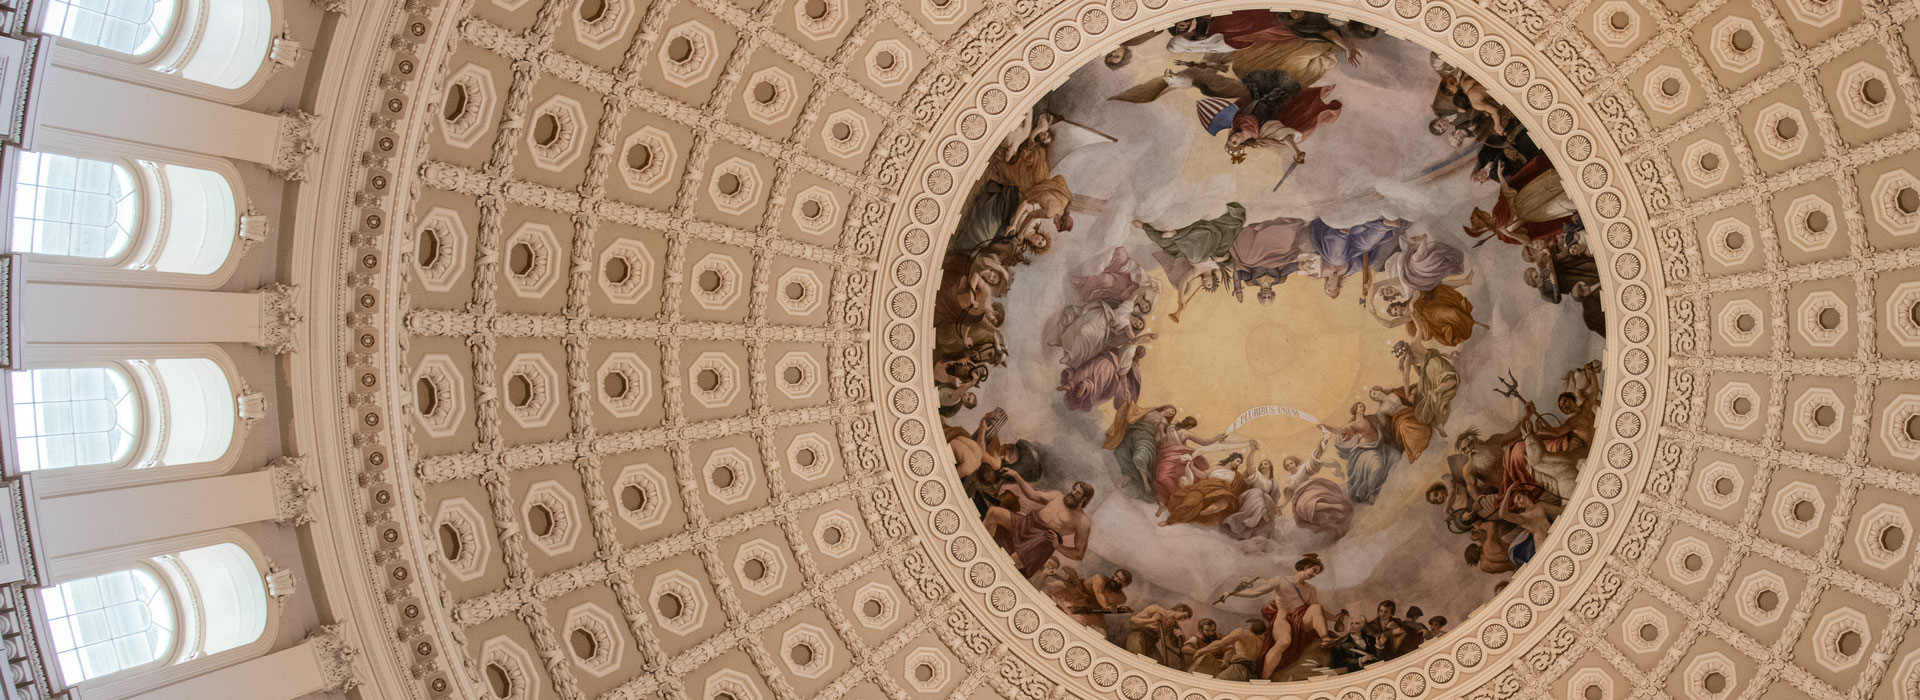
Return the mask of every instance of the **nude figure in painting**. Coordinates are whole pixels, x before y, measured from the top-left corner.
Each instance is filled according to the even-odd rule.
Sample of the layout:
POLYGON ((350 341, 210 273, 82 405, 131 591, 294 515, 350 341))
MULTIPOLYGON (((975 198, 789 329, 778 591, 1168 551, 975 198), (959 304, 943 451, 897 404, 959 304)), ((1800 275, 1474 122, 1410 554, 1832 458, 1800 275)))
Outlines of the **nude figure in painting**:
POLYGON ((950 426, 945 430, 949 445, 955 455, 957 476, 965 482, 984 467, 989 471, 995 471, 1013 457, 1011 444, 1000 442, 996 437, 1008 418, 1004 409, 996 408, 982 417, 975 431, 970 433, 962 429, 950 426))
POLYGON ((1316 589, 1308 581, 1325 571, 1325 567, 1316 554, 1307 554, 1295 563, 1295 574, 1276 576, 1261 582, 1246 585, 1218 598, 1214 603, 1221 604, 1229 597, 1257 597, 1272 594, 1273 598, 1263 607, 1262 614, 1270 623, 1269 647, 1262 664, 1261 677, 1269 679, 1299 660, 1312 643, 1329 641, 1328 623, 1316 589), (1284 605, 1288 611, 1282 618, 1279 612, 1284 605), (1286 635, 1281 633, 1283 622, 1286 635))

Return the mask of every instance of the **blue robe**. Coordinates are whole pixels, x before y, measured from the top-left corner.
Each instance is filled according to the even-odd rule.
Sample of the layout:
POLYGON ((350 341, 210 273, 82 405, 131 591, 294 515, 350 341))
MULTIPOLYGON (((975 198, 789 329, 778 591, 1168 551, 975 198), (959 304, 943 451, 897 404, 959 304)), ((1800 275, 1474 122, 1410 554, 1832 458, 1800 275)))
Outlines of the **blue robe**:
POLYGON ((1364 266, 1379 270, 1384 269, 1386 260, 1398 249, 1406 224, 1389 225, 1381 218, 1344 229, 1333 228, 1317 218, 1309 224, 1309 232, 1324 267, 1341 270, 1343 276, 1356 273, 1364 266))
POLYGON ((1533 533, 1523 528, 1509 546, 1509 556, 1516 567, 1523 566, 1532 559, 1536 553, 1537 545, 1533 533))
POLYGON ((960 225, 951 238, 951 248, 964 252, 971 252, 992 243, 1003 234, 1017 212, 1022 201, 1021 189, 1012 185, 990 181, 985 183, 964 211, 960 225))
POLYGON ((1371 504, 1387 479, 1390 470, 1401 456, 1401 449, 1390 442, 1387 436, 1392 435, 1392 428, 1382 416, 1370 415, 1366 418, 1383 437, 1369 445, 1356 440, 1341 439, 1335 446, 1340 457, 1346 462, 1349 499, 1356 503, 1371 504))

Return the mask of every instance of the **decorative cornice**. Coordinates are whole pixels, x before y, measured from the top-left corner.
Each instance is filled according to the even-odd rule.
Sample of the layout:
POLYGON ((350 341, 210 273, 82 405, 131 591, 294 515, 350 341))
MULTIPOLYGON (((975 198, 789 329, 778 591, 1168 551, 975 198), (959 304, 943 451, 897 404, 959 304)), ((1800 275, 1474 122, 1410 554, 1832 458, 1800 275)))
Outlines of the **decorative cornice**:
POLYGON ((305 455, 275 459, 269 466, 273 474, 277 522, 295 526, 307 524, 312 520, 309 503, 310 494, 316 489, 308 472, 310 460, 305 455))
POLYGON ((303 111, 294 110, 281 113, 273 160, 266 166, 274 173, 289 181, 304 182, 307 178, 306 168, 310 157, 322 147, 315 138, 320 117, 303 111))
POLYGON ((271 64, 270 70, 277 74, 294 65, 307 56, 309 53, 300 42, 292 38, 284 32, 272 40, 269 56, 271 64))
POLYGON ((299 289, 288 285, 275 283, 257 290, 263 295, 261 340, 254 344, 278 354, 290 353, 297 349, 294 332, 299 325, 305 322, 305 316, 299 309, 294 298, 299 289))
POLYGON ((39 636, 41 628, 34 625, 27 601, 37 599, 37 595, 21 584, 0 585, 0 649, 5 655, 5 667, 0 676, 9 686, 6 697, 27 700, 60 700, 75 697, 70 688, 57 688, 54 675, 46 663, 53 660, 46 655, 39 636))
POLYGON ((339 625, 326 625, 307 637, 307 641, 313 645, 316 656, 320 664, 324 685, 321 691, 332 693, 344 692, 358 687, 360 683, 357 662, 360 651, 346 641, 339 625))
POLYGON ((0 255, 0 368, 13 368, 18 359, 20 341, 20 328, 21 294, 26 281, 22 269, 26 260, 21 254, 0 255))

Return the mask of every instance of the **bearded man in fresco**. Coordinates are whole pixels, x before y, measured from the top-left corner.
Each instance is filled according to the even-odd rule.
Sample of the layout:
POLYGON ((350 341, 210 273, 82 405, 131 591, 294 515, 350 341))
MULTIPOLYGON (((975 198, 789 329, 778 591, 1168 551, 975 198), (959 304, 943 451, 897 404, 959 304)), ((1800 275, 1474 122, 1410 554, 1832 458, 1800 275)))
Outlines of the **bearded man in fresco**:
POLYGON ((1085 556, 1092 526, 1091 519, 1084 509, 1094 494, 1093 486, 1083 481, 1075 482, 1067 493, 1036 489, 1018 474, 1009 471, 1004 474, 1021 503, 1018 513, 1000 506, 990 506, 982 519, 996 542, 1014 558, 1022 575, 1030 579, 1040 573, 1048 561, 1056 556, 1077 561, 1085 556))
POLYGON ((1268 624, 1260 618, 1250 618, 1244 625, 1229 632, 1224 636, 1196 650, 1189 671, 1199 673, 1208 673, 1200 665, 1215 660, 1220 669, 1210 674, 1221 680, 1246 681, 1257 677, 1260 664, 1268 649, 1268 624))
POLYGON ((1124 589, 1132 580, 1132 572, 1122 567, 1109 574, 1096 574, 1081 579, 1075 567, 1063 565, 1057 557, 1041 578, 1040 588, 1050 596, 1060 608, 1080 623, 1090 628, 1104 631, 1106 627, 1106 616, 1112 614, 1129 614, 1133 609, 1126 604, 1128 597, 1124 589))

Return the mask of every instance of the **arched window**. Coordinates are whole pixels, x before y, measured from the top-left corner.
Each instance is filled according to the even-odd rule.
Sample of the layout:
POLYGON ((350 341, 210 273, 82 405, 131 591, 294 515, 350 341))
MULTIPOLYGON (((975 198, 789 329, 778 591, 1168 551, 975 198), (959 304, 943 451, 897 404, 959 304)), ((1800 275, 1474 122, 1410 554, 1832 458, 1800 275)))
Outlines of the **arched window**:
POLYGON ((63 680, 70 685, 127 669, 148 665, 168 657, 174 644, 176 616, 173 598, 152 570, 144 566, 70 581, 41 592, 63 680))
POLYGON ((51 153, 20 152, 13 204, 12 251, 65 257, 72 263, 107 265, 127 269, 205 275, 221 271, 237 242, 240 217, 237 199, 228 178, 214 171, 144 160, 108 161, 51 153))
POLYGON ((176 13, 175 0, 48 0, 43 30, 73 40, 136 57, 147 55, 159 47, 172 28, 176 13))
POLYGON ((145 468, 206 463, 222 458, 233 444, 239 420, 237 400, 225 371, 213 360, 202 358, 165 358, 69 367, 13 371, 8 385, 16 459, 22 471, 90 467, 118 467, 145 468))
POLYGON ((251 644, 265 633, 270 612, 269 598, 263 575, 252 556, 241 546, 228 542, 145 559, 130 568, 68 581, 42 591, 50 635, 65 684, 72 685, 131 669, 180 663, 251 644))
POLYGON ((160 562, 178 582, 191 584, 193 593, 191 614, 186 618, 196 644, 180 656, 184 660, 217 653, 249 644, 260 638, 265 629, 269 612, 269 597, 263 574, 247 551, 235 544, 226 543, 183 552, 160 562))
POLYGON ((12 373, 11 390, 16 448, 21 471, 123 463, 130 455, 139 432, 140 402, 130 375, 116 366, 25 370, 12 373))
POLYGON ((273 9, 268 0, 49 0, 41 31, 98 49, 98 53, 160 73, 174 75, 220 89, 235 90, 248 86, 261 73, 273 41, 273 9))
POLYGON ((134 175, 126 166, 56 154, 20 152, 13 211, 13 247, 14 251, 85 258, 112 259, 120 257, 131 244, 138 217, 138 200, 134 175))
POLYGON ((205 17, 191 43, 192 49, 177 63, 179 73, 187 79, 221 88, 236 89, 245 86, 253 80, 266 62, 273 38, 272 11, 266 0, 199 0, 194 6, 205 17))

